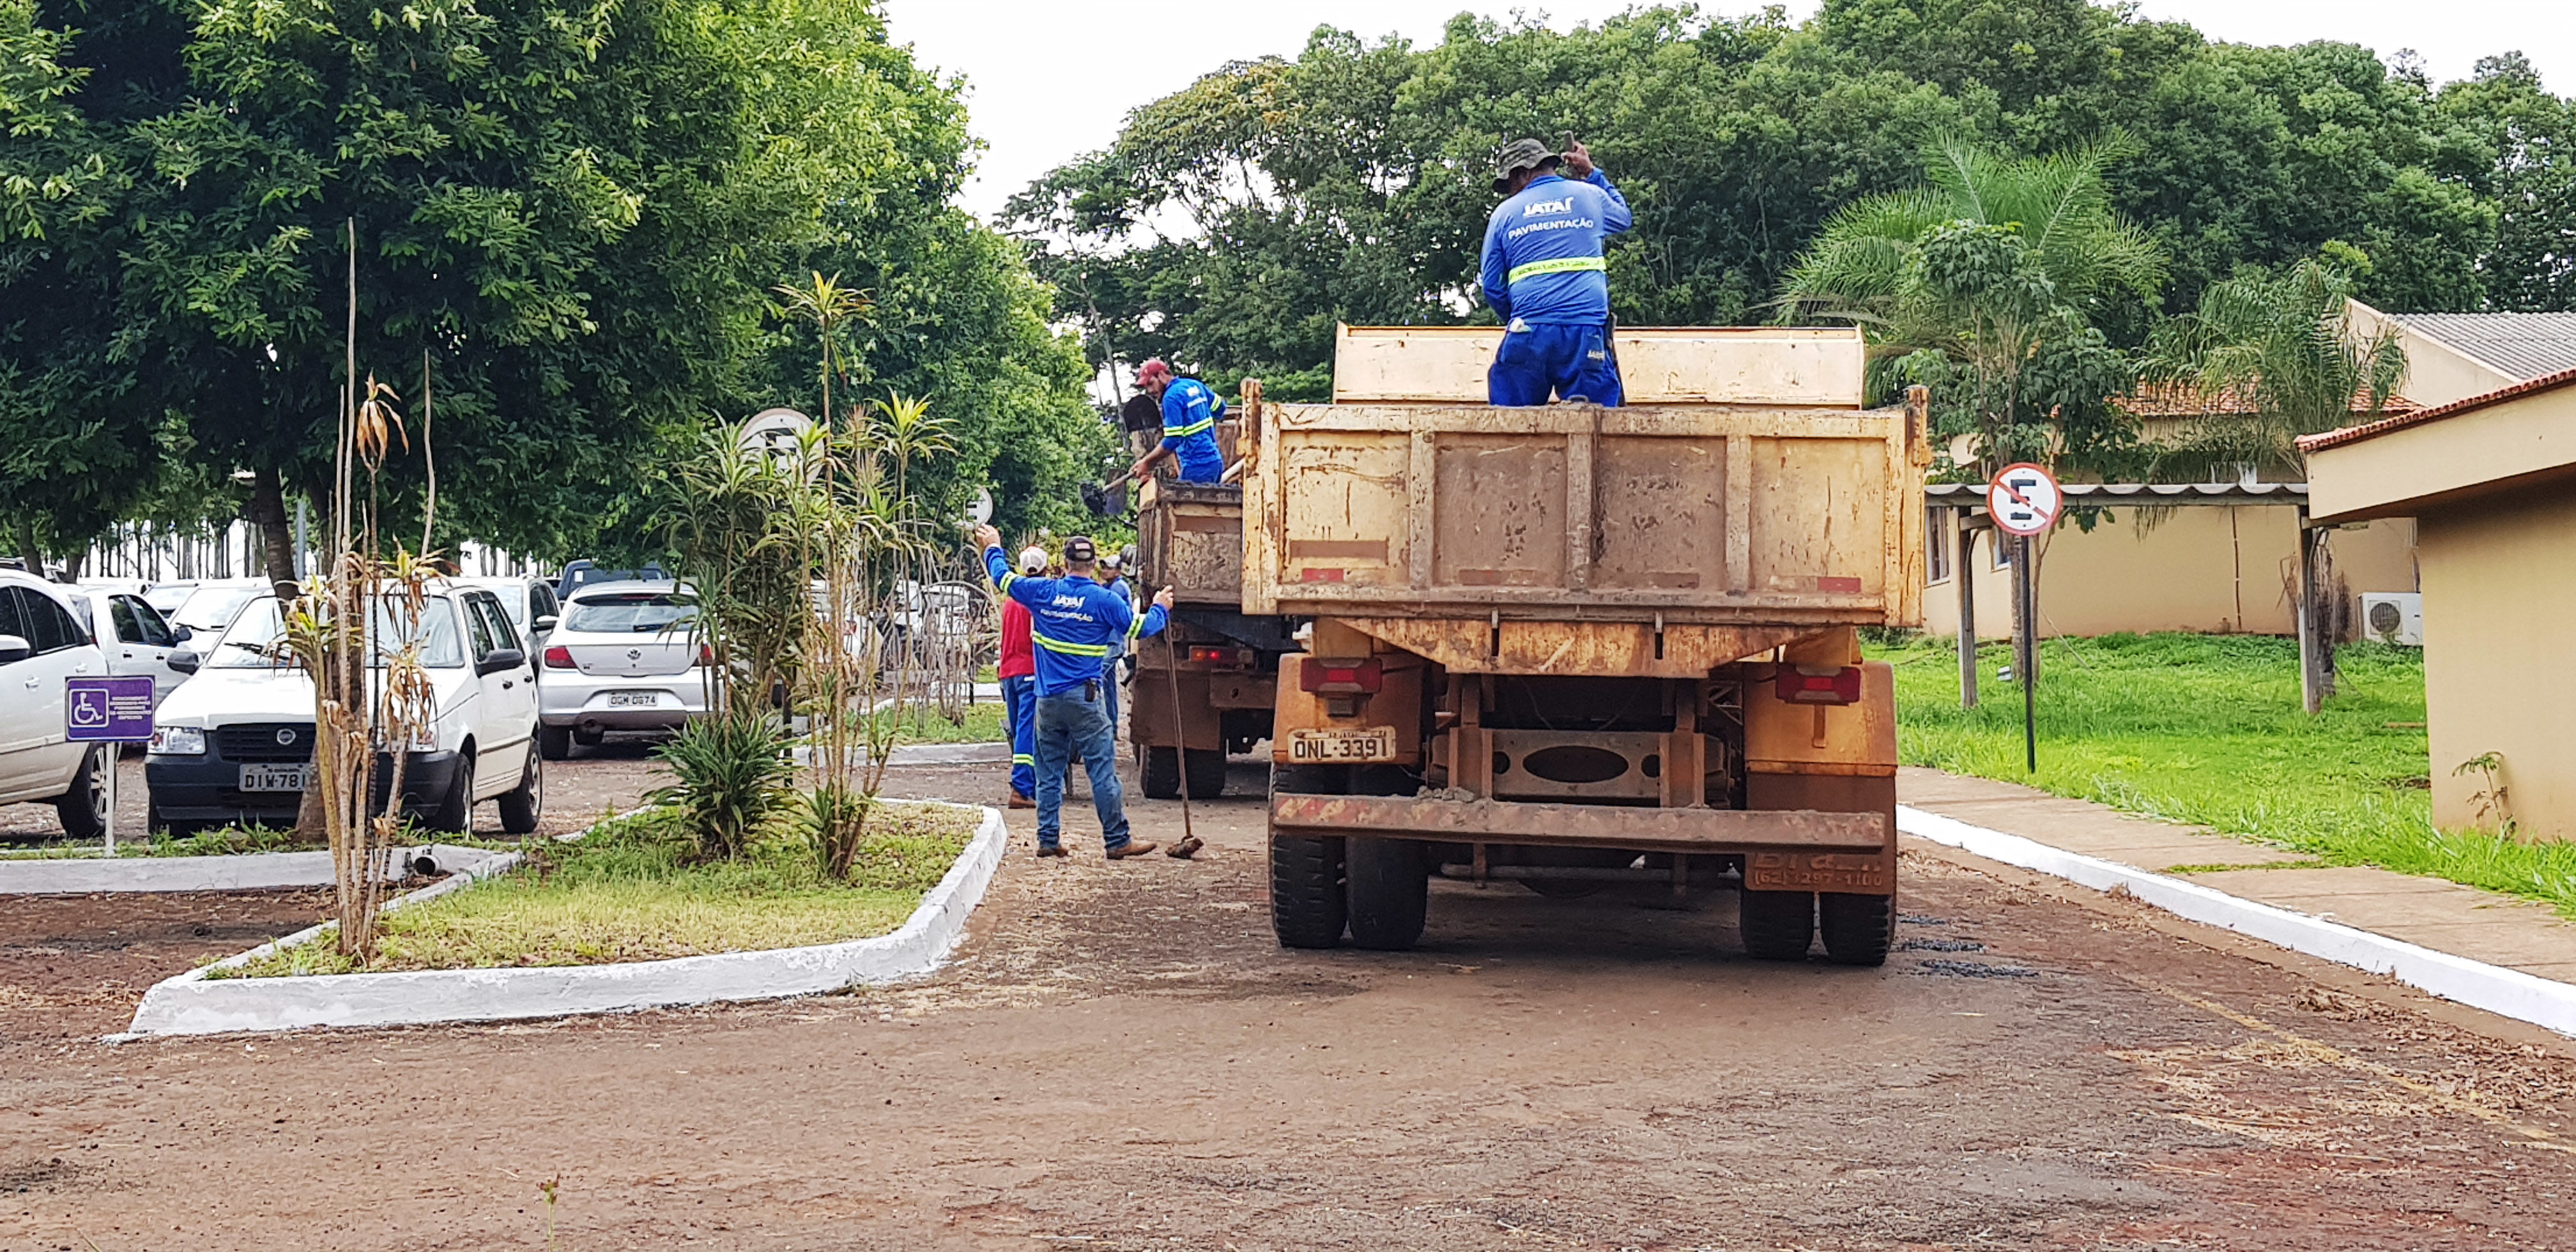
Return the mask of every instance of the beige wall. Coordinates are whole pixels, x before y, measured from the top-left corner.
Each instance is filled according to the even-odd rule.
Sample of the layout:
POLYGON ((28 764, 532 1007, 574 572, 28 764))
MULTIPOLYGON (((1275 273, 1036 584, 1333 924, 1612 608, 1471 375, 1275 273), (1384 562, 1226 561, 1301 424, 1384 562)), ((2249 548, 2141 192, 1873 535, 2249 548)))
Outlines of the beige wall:
MULTIPOLYGON (((2153 527, 2140 528, 2135 510, 2120 509, 2089 533, 2068 525, 2041 539, 2041 634, 2091 636, 2118 632, 2295 633, 2290 590, 2296 557, 2296 507, 2265 506, 2171 508, 2153 527)), ((2413 523, 2396 519, 2336 532, 2330 541, 2337 571, 2351 593, 2416 590, 2413 523)), ((1980 537, 1973 565, 1978 633, 1983 638, 2004 638, 2011 632, 2011 574, 1993 567, 1992 531, 1980 537)), ((1930 585, 1924 600, 1925 630, 1935 635, 1956 636, 1958 596, 1955 567, 1950 578, 1930 585)), ((1956 567, 1955 531, 1946 535, 1956 567)))
POLYGON ((2350 443, 2320 448, 2310 453, 2311 506, 2319 518, 2401 516, 2419 513, 2429 503, 2438 508, 2443 497, 2475 492, 2507 479, 2565 473, 2576 469, 2576 386, 2558 386, 2394 430, 2350 443))
POLYGON ((2448 828, 2469 826, 2477 817, 2471 795, 2484 786, 2483 778, 2451 776, 2460 763, 2489 751, 2501 754, 2510 809, 2526 838, 2576 839, 2576 493, 2561 485, 2427 513, 2421 520, 2431 767, 2435 823, 2448 828))
POLYGON ((2459 350, 2397 324, 2376 310, 2357 301, 2347 301, 2353 329, 2364 337, 2376 335, 2384 327, 2394 328, 2408 359, 2408 371, 2397 388, 2397 393, 2425 407, 2436 407, 2505 387, 2525 380, 2480 361, 2459 350))

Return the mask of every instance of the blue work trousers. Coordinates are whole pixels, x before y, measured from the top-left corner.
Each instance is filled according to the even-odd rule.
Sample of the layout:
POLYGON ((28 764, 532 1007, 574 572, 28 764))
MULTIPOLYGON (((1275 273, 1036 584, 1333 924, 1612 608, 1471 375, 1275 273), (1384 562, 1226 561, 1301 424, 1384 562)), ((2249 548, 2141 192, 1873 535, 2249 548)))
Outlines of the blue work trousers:
POLYGON ((1507 331, 1489 370, 1489 403, 1498 406, 1541 406, 1553 399, 1582 400, 1616 408, 1625 398, 1605 325, 1526 324, 1507 331))
POLYGON ((1113 741, 1117 738, 1120 714, 1120 697, 1118 682, 1122 654, 1113 652, 1105 661, 1102 673, 1103 692, 1106 705, 1106 713, 1113 741))
POLYGON ((1012 753, 1010 775, 1010 785, 1014 795, 1035 798, 1036 679, 1029 674, 1002 679, 1005 713, 1012 753))
POLYGON ((1039 847, 1048 849, 1059 844, 1062 800, 1070 762, 1077 759, 1083 762, 1107 849, 1116 850, 1129 842, 1129 826, 1123 811, 1122 787, 1116 773, 1116 751, 1104 702, 1081 686, 1056 695, 1039 697, 1036 702, 1036 792, 1039 847))

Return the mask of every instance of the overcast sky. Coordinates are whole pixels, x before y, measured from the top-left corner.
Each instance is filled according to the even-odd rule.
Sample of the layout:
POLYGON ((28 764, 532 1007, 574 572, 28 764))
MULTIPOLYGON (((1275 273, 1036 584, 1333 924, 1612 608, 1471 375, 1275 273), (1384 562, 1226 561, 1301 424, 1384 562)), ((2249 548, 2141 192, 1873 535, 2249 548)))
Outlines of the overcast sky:
MULTIPOLYGON (((1216 0, 886 0, 893 38, 913 45, 921 63, 966 77, 972 130, 987 145, 965 206, 988 215, 1029 182, 1070 157, 1108 145, 1128 110, 1178 89, 1225 61, 1299 52, 1314 27, 1329 23, 1371 37, 1397 32, 1424 44, 1436 40, 1447 18, 1462 10, 1507 14, 1515 6, 1474 0, 1292 0, 1270 3, 1216 0)), ((2519 47, 2561 95, 2576 90, 2576 23, 2561 0, 2142 0, 2143 16, 2189 21, 2212 38, 2266 44, 2332 39, 2361 43, 2387 56, 2404 47, 2419 51, 2436 81, 2465 77, 2478 57, 2519 47)), ((1520 5, 1562 29, 1631 8, 1630 0, 1558 0, 1520 5)), ((1701 6, 1714 12, 1745 13, 1758 5, 1723 0, 1701 6)), ((1814 0, 1794 0, 1786 6, 1795 18, 1813 13, 1814 0)))

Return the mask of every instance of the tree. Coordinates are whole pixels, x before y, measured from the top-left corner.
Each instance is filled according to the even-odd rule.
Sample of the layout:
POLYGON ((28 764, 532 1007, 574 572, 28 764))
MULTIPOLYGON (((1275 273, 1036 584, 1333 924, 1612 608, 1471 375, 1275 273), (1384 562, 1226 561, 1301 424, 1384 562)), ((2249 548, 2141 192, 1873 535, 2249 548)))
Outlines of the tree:
POLYGON ((2520 52, 2481 59, 2471 79, 2444 87, 2438 99, 2438 111, 2477 147, 2460 165, 2464 182, 2494 199, 2497 226, 2491 244, 2478 259, 2489 308, 2510 311, 2576 311, 2576 104, 2545 92, 2537 73, 2520 52))
POLYGON ((2406 371, 2406 357, 2393 327, 2365 337, 2352 326, 2348 305, 2356 283, 2351 265, 2363 259, 2347 252, 2342 262, 2311 257, 2278 274, 2254 271, 2208 288, 2194 311, 2162 325, 2147 356, 2147 376, 2245 400, 2243 411, 2214 414, 2199 421, 2181 440, 2157 451, 2158 459, 2198 478, 2245 465, 2276 471, 2303 465, 2295 439, 2379 416, 2406 371))
POLYGON ((2125 387, 2118 357, 2090 322, 2090 313, 2123 295, 2154 304, 2163 278, 2163 256, 2143 232, 2112 212, 2102 175, 2119 148, 2108 144, 2044 158, 2010 159, 1947 137, 1924 150, 1927 185, 1858 201, 1833 216, 1783 283, 1784 320, 1849 319, 1866 327, 1875 356, 1907 358, 1906 372, 1942 394, 1944 432, 1976 434, 1979 478, 2015 460, 2038 460, 2088 466, 2127 443, 2103 402, 2125 387))

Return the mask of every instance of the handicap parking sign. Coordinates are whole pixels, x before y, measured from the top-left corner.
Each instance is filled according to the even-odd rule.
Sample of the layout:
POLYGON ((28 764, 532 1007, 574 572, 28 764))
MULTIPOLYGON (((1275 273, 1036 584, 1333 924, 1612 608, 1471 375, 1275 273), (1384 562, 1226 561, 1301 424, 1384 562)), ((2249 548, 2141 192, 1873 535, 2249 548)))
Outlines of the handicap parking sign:
POLYGON ((141 742, 149 740, 152 734, 154 681, 150 676, 126 677, 74 677, 67 680, 65 728, 68 740, 75 742, 141 742))

